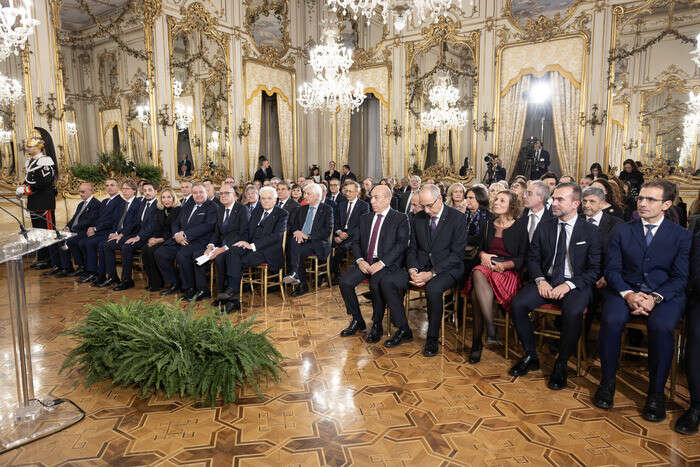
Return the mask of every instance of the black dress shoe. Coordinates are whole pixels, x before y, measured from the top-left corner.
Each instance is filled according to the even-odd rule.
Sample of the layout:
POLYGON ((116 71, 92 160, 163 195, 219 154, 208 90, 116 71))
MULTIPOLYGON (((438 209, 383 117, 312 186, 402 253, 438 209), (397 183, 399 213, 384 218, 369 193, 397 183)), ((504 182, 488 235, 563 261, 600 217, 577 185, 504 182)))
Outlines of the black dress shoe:
POLYGON ((211 293, 207 290, 199 290, 191 297, 190 301, 195 302, 196 302, 200 301, 204 299, 211 298, 211 293))
POLYGON ((404 330, 400 329, 395 332, 393 336, 385 341, 383 345, 388 348, 396 347, 405 342, 409 342, 413 340, 413 333, 409 330, 404 330))
POLYGON ((51 267, 50 263, 47 261, 36 261, 30 265, 30 269, 40 270, 45 269, 47 269, 51 267))
POLYGON ((60 278, 68 277, 70 273, 71 272, 64 269, 61 269, 55 276, 55 277, 60 278))
POLYGON ((92 282, 99 277, 95 274, 89 273, 80 278, 78 281, 80 283, 87 283, 92 282))
POLYGON ((299 285, 291 294, 292 297, 296 297, 301 296, 307 293, 308 293, 309 289, 308 286, 304 285, 299 285))
POLYGON ((691 407, 678 419, 676 423, 674 428, 676 432, 686 435, 692 435, 698 433, 698 427, 700 424, 700 409, 696 409, 691 407))
POLYGON ((468 359, 469 363, 474 364, 480 362, 482 354, 483 345, 480 341, 477 345, 472 345, 472 348, 468 359))
POLYGON ((665 399, 666 401, 665 394, 661 393, 652 393, 647 396, 646 402, 641 416, 646 420, 652 422, 661 422, 666 418, 665 399))
POLYGON ((564 389, 567 385, 567 367, 565 362, 556 361, 554 367, 552 374, 550 376, 548 383, 548 387, 553 390, 560 390, 564 389))
POLYGON ((187 288, 183 293, 183 299, 191 302, 194 297, 196 292, 194 288, 187 288))
POLYGON ((173 294, 178 292, 178 286, 176 284, 166 287, 166 289, 161 291, 160 294, 160 295, 164 296, 173 294))
POLYGON ((233 298, 226 303, 225 311, 228 315, 229 314, 233 312, 240 311, 241 307, 240 302, 238 298, 233 298))
POLYGON ((50 269, 43 272, 42 273, 43 276, 49 276, 54 275, 60 272, 61 270, 62 269, 58 266, 55 266, 50 269))
POLYGON ((110 277, 109 277, 104 280, 105 281, 97 282, 93 283, 93 286, 102 288, 111 286, 116 285, 120 282, 110 277))
POLYGON ((364 321, 358 321, 353 319, 350 323, 348 327, 342 330, 340 334, 342 337, 346 337, 354 335, 357 331, 361 331, 366 329, 366 325, 364 321))
POLYGON ((84 268, 79 268, 77 269, 72 271, 68 273, 67 274, 68 277, 76 277, 81 276, 86 273, 85 272, 84 268))
POLYGON ((217 300, 223 302, 225 302, 234 297, 238 295, 238 290, 236 290, 230 287, 227 287, 223 292, 219 292, 217 296, 217 300))
POLYGON ((606 410, 612 409, 614 404, 615 384, 615 380, 607 382, 602 382, 594 395, 593 402, 596 407, 606 410))
POLYGON ((161 287, 157 286, 150 285, 146 287, 146 290, 151 292, 155 292, 161 290, 161 287))
POLYGON ((436 341, 430 340, 426 342, 426 343, 423 350, 423 355, 427 357, 432 357, 437 355, 439 347, 438 346, 438 342, 436 341))
POLYGON ((362 294, 361 294, 363 298, 367 299, 368 300, 372 300, 374 295, 372 291, 369 291, 362 294))
POLYGON ((135 287, 135 284, 133 280, 130 280, 126 281, 122 281, 111 290, 116 291, 120 291, 127 290, 127 289, 135 287))
POLYGON ((509 375, 517 377, 522 376, 526 374, 530 371, 534 371, 539 369, 540 365, 538 359, 531 355, 527 354, 517 362, 509 371, 509 375))
POLYGON ((373 323, 373 324, 370 330, 367 334, 364 341, 371 344, 379 342, 383 333, 383 328, 381 323, 373 323))

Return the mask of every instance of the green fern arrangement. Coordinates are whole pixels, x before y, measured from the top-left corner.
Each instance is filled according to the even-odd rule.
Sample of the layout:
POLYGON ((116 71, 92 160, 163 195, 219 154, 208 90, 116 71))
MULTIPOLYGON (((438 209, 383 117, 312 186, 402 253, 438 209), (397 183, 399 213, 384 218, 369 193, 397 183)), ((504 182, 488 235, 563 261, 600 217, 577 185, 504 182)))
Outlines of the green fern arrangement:
POLYGON ((269 340, 266 331, 259 333, 253 331, 254 317, 234 324, 229 318, 212 313, 196 318, 191 309, 181 310, 179 303, 161 302, 147 302, 143 300, 117 302, 101 301, 88 306, 88 316, 65 332, 79 343, 64 360, 61 370, 75 367, 86 376, 85 387, 101 381, 111 380, 113 386, 137 385, 143 398, 161 389, 169 397, 175 394, 210 402, 212 406, 219 397, 226 403, 235 401, 238 384, 250 384, 261 398, 259 382, 266 378, 278 382, 283 357, 269 340))

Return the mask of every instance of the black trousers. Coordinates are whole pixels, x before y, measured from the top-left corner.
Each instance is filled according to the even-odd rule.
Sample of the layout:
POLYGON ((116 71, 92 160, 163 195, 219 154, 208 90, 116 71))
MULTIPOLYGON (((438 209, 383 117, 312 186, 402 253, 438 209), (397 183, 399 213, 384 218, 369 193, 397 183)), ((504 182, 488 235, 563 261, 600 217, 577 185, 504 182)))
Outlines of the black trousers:
POLYGON ((372 294, 372 302, 373 312, 372 319, 373 323, 381 325, 383 319, 386 306, 386 302, 380 292, 380 283, 390 272, 385 268, 372 275, 364 274, 355 263, 341 276, 339 286, 346 308, 348 314, 352 315, 354 320, 363 321, 359 303, 356 292, 356 286, 366 279, 369 279, 369 287, 372 294))
POLYGON ((591 289, 576 288, 567 293, 562 300, 551 300, 541 297, 534 282, 530 282, 518 292, 512 302, 512 314, 517 333, 527 354, 536 356, 536 351, 533 327, 529 315, 532 310, 547 303, 554 304, 562 308, 562 324, 558 360, 566 362, 571 355, 575 354, 582 326, 582 316, 591 299, 591 289))
MULTIPOLYGON (((34 228, 48 229, 55 230, 55 210, 44 210, 42 211, 30 211, 31 226, 34 228)), ((48 246, 37 251, 37 261, 46 262, 51 260, 51 253, 48 246)))
POLYGON ((142 259, 143 265, 147 278, 149 286, 153 288, 163 288, 163 278, 157 266, 155 258, 155 253, 164 243, 160 243, 153 246, 145 246, 142 250, 142 259))
MULTIPOLYGON (((392 321, 399 329, 408 330, 409 328, 403 301, 404 292, 409 286, 410 275, 406 270, 402 269, 387 275, 381 282, 380 290, 390 310, 392 321)), ((435 275, 425 286, 425 292, 427 303, 428 318, 429 322, 427 336, 427 341, 437 341, 440 333, 443 311, 442 296, 443 292, 453 287, 456 283, 456 279, 449 274, 443 273, 435 275)))
MULTIPOLYGON (((288 258, 290 270, 289 270, 290 274, 295 272, 302 286, 306 285, 306 275, 304 261, 306 257, 313 255, 315 251, 311 242, 306 241, 302 243, 298 243, 292 236, 287 243, 288 258)), ((325 261, 325 258, 319 258, 319 261, 325 261)))
MULTIPOLYGON (((200 266, 196 264, 195 259, 203 254, 206 249, 194 252, 192 260, 195 265, 194 269, 195 281, 195 286, 197 290, 205 291, 209 290, 209 285, 207 281, 207 271, 211 268, 211 263, 207 262, 200 266)), ((213 261, 216 265, 215 272, 217 275, 217 283, 219 292, 223 292, 225 289, 226 267, 226 261, 225 259, 227 252, 225 252, 215 257, 213 261)))
POLYGON ((691 399, 691 408, 700 409, 700 296, 696 293, 689 301, 690 305, 687 309, 687 338, 686 361, 687 365, 686 369, 690 395, 691 399))
MULTIPOLYGON (((225 253, 226 268, 229 287, 233 289, 235 294, 239 293, 242 276, 242 269, 245 268, 259 265, 265 262, 265 257, 261 252, 237 247, 232 247, 225 253)), ((270 269, 270 272, 277 272, 270 269)))
POLYGON ((346 255, 347 251, 351 250, 352 246, 352 242, 349 238, 348 240, 344 241, 339 244, 333 244, 334 248, 334 253, 331 258, 331 270, 334 275, 340 274, 340 265, 344 262, 346 255))
POLYGON ((194 287, 194 268, 193 253, 204 249, 204 245, 198 244, 191 244, 184 246, 177 243, 173 240, 168 240, 156 252, 155 259, 164 281, 171 285, 177 283, 177 277, 173 260, 176 260, 180 273, 180 285, 182 290, 186 290, 194 287))
POLYGON ((126 244, 127 237, 123 237, 119 242, 112 241, 105 244, 104 252, 105 266, 105 272, 111 276, 115 280, 119 280, 116 268, 115 250, 120 250, 122 254, 122 281, 128 281, 132 280, 133 258, 135 252, 143 247, 146 242, 142 240, 131 244, 126 244))

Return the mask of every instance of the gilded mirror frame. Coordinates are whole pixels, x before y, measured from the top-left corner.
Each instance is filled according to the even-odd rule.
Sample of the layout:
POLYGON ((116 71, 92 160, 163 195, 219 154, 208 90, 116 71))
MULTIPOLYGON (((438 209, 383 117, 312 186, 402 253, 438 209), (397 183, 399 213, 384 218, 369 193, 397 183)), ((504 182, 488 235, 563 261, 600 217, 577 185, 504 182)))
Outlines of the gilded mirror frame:
POLYGON ((532 18, 525 18, 524 24, 513 12, 513 0, 505 0, 505 4, 503 8, 503 17, 508 20, 509 24, 523 34, 534 38, 537 36, 544 36, 548 34, 552 31, 557 31, 571 19, 579 6, 585 2, 585 0, 573 0, 572 4, 568 6, 563 15, 556 14, 553 18, 542 15, 532 18))
POLYGON ((262 0, 262 5, 255 7, 253 4, 254 0, 243 0, 244 12, 245 17, 244 22, 244 26, 250 42, 260 55, 259 59, 269 65, 280 64, 285 56, 291 48, 289 6, 289 0, 262 0), (281 17, 282 25, 280 43, 281 47, 267 46, 255 42, 253 31, 253 27, 258 16, 272 14, 281 17))
MULTIPOLYGON (((181 17, 167 16, 169 52, 170 65, 169 74, 169 81, 171 101, 171 109, 174 113, 175 97, 172 93, 172 88, 174 81, 173 48, 175 37, 181 34, 188 34, 192 32, 199 32, 207 38, 217 44, 222 54, 225 67, 227 98, 228 146, 226 150, 226 156, 229 166, 218 171, 230 173, 233 169, 233 160, 232 153, 234 145, 233 138, 233 117, 230 92, 232 81, 230 49, 230 36, 218 29, 219 24, 217 19, 199 2, 193 2, 180 11, 181 17)), ((203 161, 193 161, 192 176, 183 178, 176 169, 175 178, 180 181, 193 179, 205 169, 203 161), (201 163, 201 167, 197 167, 197 163, 201 163)), ((178 132, 173 125, 173 148, 177 149, 178 132)), ((202 140, 199 134, 190 135, 191 140, 202 140)), ((196 124, 189 127, 200 131, 196 124)), ((220 174, 213 174, 218 179, 220 174)), ((197 109, 193 109, 196 117, 197 109)))

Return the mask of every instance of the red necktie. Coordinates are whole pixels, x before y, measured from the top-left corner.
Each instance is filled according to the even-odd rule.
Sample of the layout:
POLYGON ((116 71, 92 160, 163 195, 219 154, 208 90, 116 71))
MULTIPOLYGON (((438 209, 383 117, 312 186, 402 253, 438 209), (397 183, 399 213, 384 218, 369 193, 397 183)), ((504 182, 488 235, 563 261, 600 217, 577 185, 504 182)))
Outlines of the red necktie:
POLYGON ((373 228, 367 253, 365 260, 371 265, 373 262, 375 252, 375 248, 381 222, 382 216, 381 214, 377 214, 377 217, 373 228))

